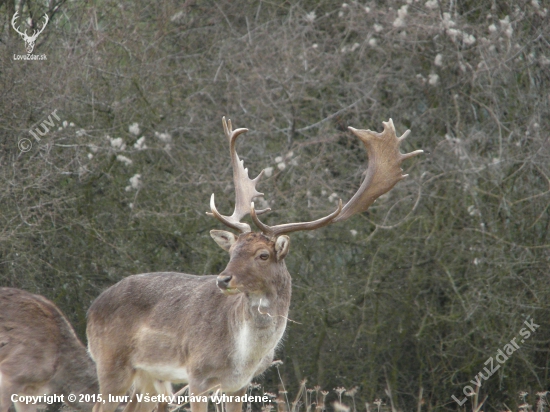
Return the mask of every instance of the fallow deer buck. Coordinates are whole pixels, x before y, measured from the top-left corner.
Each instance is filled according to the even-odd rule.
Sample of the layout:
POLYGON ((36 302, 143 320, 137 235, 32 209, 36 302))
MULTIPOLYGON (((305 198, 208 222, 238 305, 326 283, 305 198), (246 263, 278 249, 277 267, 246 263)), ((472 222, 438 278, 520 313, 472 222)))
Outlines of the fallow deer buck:
POLYGON ((0 291, 0 412, 7 412, 13 401, 17 412, 29 412, 36 411, 38 406, 34 401, 43 404, 48 400, 36 398, 29 404, 20 401, 22 396, 64 395, 64 402, 74 408, 91 410, 96 399, 90 396, 97 394, 99 390, 95 365, 64 315, 52 302, 41 296, 17 289, 2 287, 0 291), (67 398, 70 393, 77 396, 76 401, 72 402, 67 398))
MULTIPOLYGON (((377 198, 391 189, 403 176, 400 166, 403 160, 419 154, 421 150, 406 154, 399 153, 399 145, 409 132, 397 139, 392 120, 384 124, 384 131, 380 133, 349 128, 364 144, 368 152, 369 164, 366 176, 358 191, 344 207, 340 199, 337 210, 325 217, 314 221, 268 226, 259 220, 258 215, 268 210, 256 211, 252 199, 261 195, 255 187, 263 172, 251 180, 235 150, 236 138, 248 129, 232 130, 231 121, 222 123, 229 142, 236 197, 235 210, 231 216, 221 215, 216 208, 213 194, 210 201, 211 215, 240 234, 218 230, 209 232, 217 244, 230 253, 230 261, 220 275, 200 276, 170 272, 152 273, 129 276, 103 292, 89 308, 87 332, 90 352, 97 365, 100 390, 106 400, 107 394, 124 395, 134 384, 134 393, 171 394, 170 382, 189 383, 189 394, 204 395, 217 389, 231 396, 242 396, 253 378, 264 371, 272 362, 275 350, 285 330, 291 297, 291 278, 283 261, 289 250, 289 238, 286 234, 297 231, 317 229, 365 211, 377 198), (260 232, 254 233, 249 225, 241 221, 249 213, 260 232)), ((133 400, 127 404, 125 412, 153 410, 154 405, 138 403, 135 394, 133 400)), ((113 412, 119 402, 96 404, 95 412, 113 412)), ((191 402, 192 412, 206 412, 206 402, 191 402)), ((227 412, 241 411, 241 402, 228 402, 227 412)))

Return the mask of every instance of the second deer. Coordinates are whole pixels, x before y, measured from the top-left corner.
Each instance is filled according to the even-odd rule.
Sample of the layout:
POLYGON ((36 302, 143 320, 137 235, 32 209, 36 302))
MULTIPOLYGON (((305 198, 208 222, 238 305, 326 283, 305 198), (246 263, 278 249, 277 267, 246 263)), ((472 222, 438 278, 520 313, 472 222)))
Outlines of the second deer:
MULTIPOLYGON (((404 176, 400 166, 403 160, 419 154, 421 150, 406 154, 399 153, 399 145, 409 132, 398 138, 392 121, 386 122, 382 133, 349 128, 366 146, 369 159, 367 174, 357 193, 343 207, 341 201, 334 212, 318 220, 269 226, 259 220, 258 215, 266 211, 255 211, 252 199, 261 195, 255 187, 263 172, 252 180, 235 150, 236 138, 248 129, 233 130, 231 124, 223 118, 223 127, 229 142, 236 196, 235 209, 231 216, 224 216, 217 211, 213 194, 210 201, 211 215, 236 232, 212 230, 211 237, 231 256, 227 267, 217 276, 199 276, 170 272, 151 273, 129 276, 103 292, 89 308, 87 332, 90 352, 97 365, 101 393, 106 400, 107 394, 122 396, 134 385, 134 399, 126 405, 125 412, 153 410, 154 404, 137 402, 137 393, 171 394, 171 383, 188 383, 191 395, 208 395, 211 391, 219 390, 230 396, 243 396, 252 379, 266 370, 284 333, 291 299, 291 278, 284 261, 290 248, 288 233, 305 230, 314 230, 348 218, 367 209, 378 197, 387 192, 404 176), (249 224, 240 221, 249 213, 260 232, 252 232, 249 224)), ((119 403, 115 401, 96 405, 95 412, 113 412, 119 403)), ((192 402, 191 412, 207 412, 207 402, 192 402)), ((226 404, 227 412, 239 412, 242 406, 240 400, 226 404)))
MULTIPOLYGON (((38 405, 33 401, 27 403, 21 400, 23 396, 63 395, 63 402, 76 409, 91 410, 96 399, 95 395, 99 392, 95 365, 67 319, 55 304, 43 297, 18 289, 3 287, 0 290, 0 412, 7 412, 13 401, 16 412, 32 412, 37 410, 38 405), (69 399, 68 394, 76 395, 76 400, 69 399)), ((47 402, 42 398, 38 403, 42 404, 47 402)))

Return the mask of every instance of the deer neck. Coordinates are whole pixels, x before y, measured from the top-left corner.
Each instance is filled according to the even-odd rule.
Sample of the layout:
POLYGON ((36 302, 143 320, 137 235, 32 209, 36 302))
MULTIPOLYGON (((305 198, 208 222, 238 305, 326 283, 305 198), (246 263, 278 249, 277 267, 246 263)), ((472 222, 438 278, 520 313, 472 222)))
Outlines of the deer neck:
POLYGON ((246 323, 255 328, 272 330, 284 327, 289 310, 291 295, 291 278, 283 262, 280 271, 266 287, 263 291, 254 293, 243 293, 241 297, 239 323, 246 323))

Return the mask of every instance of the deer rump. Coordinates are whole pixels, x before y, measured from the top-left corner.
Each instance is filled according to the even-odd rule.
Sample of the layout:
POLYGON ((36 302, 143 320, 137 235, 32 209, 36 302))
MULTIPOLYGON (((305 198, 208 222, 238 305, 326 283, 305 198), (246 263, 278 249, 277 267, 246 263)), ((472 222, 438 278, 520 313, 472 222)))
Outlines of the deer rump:
POLYGON ((283 335, 287 318, 273 318, 261 313, 259 306, 253 307, 242 302, 247 299, 245 294, 227 295, 222 293, 217 285, 215 275, 200 276, 171 272, 160 272, 129 276, 105 291, 94 301, 88 312, 88 325, 87 332, 90 353, 97 364, 100 382, 113 395, 124 395, 130 383, 134 382, 134 394, 141 393, 172 395, 170 383, 193 383, 192 387, 201 390, 196 395, 204 395, 213 390, 219 389, 227 393, 233 393, 248 386, 253 377, 263 373, 273 360, 274 352, 283 335), (116 377, 112 372, 116 367, 116 377))

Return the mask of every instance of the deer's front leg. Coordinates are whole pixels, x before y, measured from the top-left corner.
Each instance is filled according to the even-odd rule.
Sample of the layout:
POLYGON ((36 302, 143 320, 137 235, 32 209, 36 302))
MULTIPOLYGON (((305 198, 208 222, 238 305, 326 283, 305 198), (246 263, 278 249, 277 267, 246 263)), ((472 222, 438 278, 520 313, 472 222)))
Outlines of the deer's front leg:
POLYGON ((191 412, 207 412, 208 408, 208 402, 198 402, 195 400, 200 399, 204 396, 208 397, 211 388, 208 387, 208 384, 204 385, 197 384, 193 382, 189 382, 189 388, 188 392, 190 400, 191 412))
MULTIPOLYGON (((238 402, 232 401, 234 402, 226 402, 226 412, 241 412, 242 410, 242 402, 238 402)), ((234 400, 236 396, 237 397, 242 398, 242 396, 246 393, 247 387, 246 385, 245 387, 237 391, 226 395, 234 397, 233 398, 234 400)))

